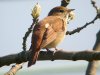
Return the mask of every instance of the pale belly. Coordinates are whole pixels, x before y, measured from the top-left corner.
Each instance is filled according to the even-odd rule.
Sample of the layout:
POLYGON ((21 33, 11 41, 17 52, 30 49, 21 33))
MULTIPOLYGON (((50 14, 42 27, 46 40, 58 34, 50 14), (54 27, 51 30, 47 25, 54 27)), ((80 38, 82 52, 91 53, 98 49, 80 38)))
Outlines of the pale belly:
POLYGON ((57 34, 57 38, 52 42, 43 48, 55 48, 57 45, 63 41, 65 36, 65 32, 61 32, 57 34))

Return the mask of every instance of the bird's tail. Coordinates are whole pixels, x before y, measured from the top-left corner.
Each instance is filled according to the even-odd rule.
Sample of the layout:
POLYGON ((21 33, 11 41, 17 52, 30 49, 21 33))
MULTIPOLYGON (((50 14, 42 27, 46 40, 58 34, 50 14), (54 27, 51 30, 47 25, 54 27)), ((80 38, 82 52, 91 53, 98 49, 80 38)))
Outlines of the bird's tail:
POLYGON ((35 64, 37 59, 38 59, 38 56, 40 51, 36 51, 35 53, 31 52, 33 53, 32 56, 33 54, 32 58, 28 63, 28 67, 29 67, 35 64))

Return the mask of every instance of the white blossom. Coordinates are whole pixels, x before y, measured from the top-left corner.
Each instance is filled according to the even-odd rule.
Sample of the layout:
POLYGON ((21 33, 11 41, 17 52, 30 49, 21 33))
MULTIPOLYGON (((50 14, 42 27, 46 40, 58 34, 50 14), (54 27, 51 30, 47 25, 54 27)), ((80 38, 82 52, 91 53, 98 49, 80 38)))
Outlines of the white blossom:
POLYGON ((32 11, 32 14, 31 14, 33 18, 38 18, 41 12, 41 7, 38 2, 34 7, 32 11))

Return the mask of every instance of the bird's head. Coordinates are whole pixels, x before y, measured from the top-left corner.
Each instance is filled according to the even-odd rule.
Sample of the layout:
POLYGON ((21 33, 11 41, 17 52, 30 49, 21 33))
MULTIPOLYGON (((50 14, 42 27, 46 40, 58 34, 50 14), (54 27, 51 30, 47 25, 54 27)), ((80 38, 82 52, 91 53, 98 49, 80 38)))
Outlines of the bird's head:
POLYGON ((69 18, 67 17, 71 14, 69 13, 75 9, 69 9, 65 7, 61 6, 57 6, 59 7, 56 7, 52 9, 51 10, 48 15, 49 16, 59 16, 63 18, 64 19, 69 18))

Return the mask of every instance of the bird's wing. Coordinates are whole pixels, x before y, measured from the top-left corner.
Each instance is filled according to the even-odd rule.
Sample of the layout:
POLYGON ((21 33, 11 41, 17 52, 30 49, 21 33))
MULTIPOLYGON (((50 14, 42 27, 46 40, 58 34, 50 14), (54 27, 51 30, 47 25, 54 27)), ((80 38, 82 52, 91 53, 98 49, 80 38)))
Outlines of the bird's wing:
POLYGON ((49 44, 56 39, 57 35, 57 34, 54 30, 51 25, 47 24, 48 25, 48 29, 47 27, 44 33, 43 38, 41 45, 41 48, 43 48, 47 45, 49 44))
POLYGON ((45 31, 42 25, 38 24, 36 25, 35 26, 33 30, 32 39, 31 43, 32 43, 31 47, 31 51, 30 58, 28 63, 28 67, 29 67, 34 64, 35 64, 37 59, 38 59, 39 51, 40 53, 40 48, 43 37, 43 35, 45 31))
POLYGON ((44 26, 45 26, 45 31, 43 36, 42 43, 41 43, 41 48, 44 48, 46 45, 50 44, 52 42, 57 38, 57 34, 59 31, 61 32, 61 31, 63 31, 63 20, 60 18, 59 17, 53 17, 53 16, 51 16, 44 19, 44 23, 46 21, 46 22, 44 26), (49 20, 48 19, 49 19, 49 20), (48 21, 47 21, 48 20, 48 21))

